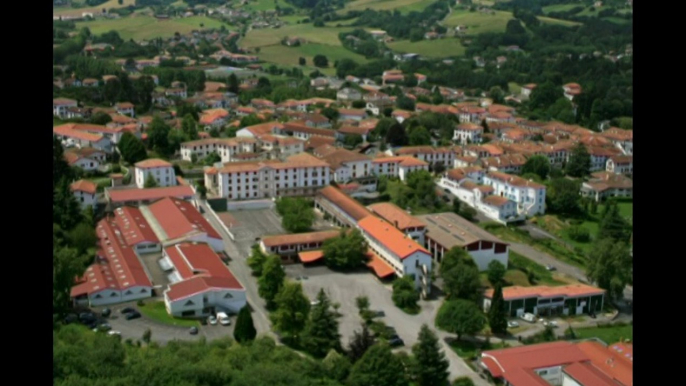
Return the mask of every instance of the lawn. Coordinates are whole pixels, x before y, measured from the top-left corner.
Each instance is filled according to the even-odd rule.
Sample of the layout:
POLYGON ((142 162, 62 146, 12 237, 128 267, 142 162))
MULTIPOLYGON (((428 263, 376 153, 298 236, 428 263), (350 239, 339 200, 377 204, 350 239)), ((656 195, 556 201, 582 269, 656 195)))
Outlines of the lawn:
MULTIPOLYGON (((527 274, 522 271, 518 269, 510 269, 506 271, 504 279, 507 285, 527 287, 531 285, 527 277, 527 274)), ((490 282, 487 277, 487 272, 481 272, 480 275, 482 285, 487 287, 492 288, 492 284, 490 282)))
POLYGON ((633 340, 633 325, 615 325, 613 326, 603 326, 591 328, 584 328, 574 329, 577 339, 598 338, 608 344, 612 344, 627 339, 633 340))
POLYGON ((296 47, 289 47, 280 44, 262 47, 258 55, 261 60, 268 62, 291 67, 298 67, 298 61, 299 57, 305 57, 307 65, 301 68, 306 75, 316 69, 323 73, 330 75, 335 74, 334 62, 343 58, 349 58, 354 60, 359 63, 363 63, 367 61, 364 57, 348 50, 341 46, 336 46, 321 44, 306 44, 296 47), (326 56, 329 61, 329 67, 325 68, 317 68, 313 66, 313 57, 318 54, 322 54, 326 56))
POLYGON ((362 11, 366 9, 379 10, 397 10, 403 13, 408 13, 414 11, 420 12, 430 5, 437 1, 435 0, 357 0, 347 3, 345 8, 339 13, 346 13, 353 10, 362 11))
POLYGON ((291 4, 282 1, 268 0, 249 0, 247 4, 239 7, 243 10, 261 11, 274 10, 276 5, 278 5, 282 8, 288 7, 298 9, 298 8, 291 4))
POLYGON ((123 0, 123 4, 119 5, 118 0, 110 0, 105 3, 94 7, 75 8, 67 7, 63 7, 57 8, 53 10, 53 16, 81 16, 85 12, 92 12, 90 13, 102 12, 103 8, 109 9, 120 8, 125 7, 131 5, 135 5, 135 0, 123 0))
POLYGON ((464 54, 465 48, 458 39, 452 38, 443 38, 445 39, 429 40, 423 40, 415 42, 405 41, 399 41, 387 44, 392 50, 404 53, 415 53, 427 57, 439 57, 460 56, 464 54))
POLYGON ((534 274, 537 280, 537 285, 552 285, 550 286, 564 285, 569 284, 553 277, 552 273, 543 266, 511 250, 509 251, 509 268, 514 269, 525 270, 534 274))
POLYGON ((154 17, 139 15, 111 20, 98 20, 83 22, 78 22, 76 25, 77 29, 83 27, 88 27, 94 35, 102 34, 115 29, 124 40, 132 39, 137 40, 147 40, 159 37, 168 37, 174 35, 177 31, 181 34, 185 34, 195 30, 201 29, 200 24, 204 24, 204 28, 221 28, 222 22, 202 16, 195 16, 187 18, 178 18, 167 20, 158 20, 154 17))
MULTIPOLYGON (((491 32, 504 32, 508 21, 513 18, 512 13, 507 11, 494 11, 496 14, 491 14, 479 12, 470 12, 464 9, 454 9, 452 13, 445 19, 443 24, 447 27, 455 27, 459 25, 463 25, 467 27, 466 33, 469 35, 491 32)), ((541 22, 549 24, 557 24, 569 26, 577 25, 580 23, 544 17, 538 17, 541 22)))
POLYGON ((158 301, 159 302, 148 303, 138 307, 142 315, 144 315, 149 318, 160 323, 182 327, 190 327, 195 326, 199 328, 200 324, 198 320, 182 319, 172 317, 167 312, 164 302, 158 301))
POLYGON ((521 86, 518 84, 514 82, 509 82, 508 85, 508 89, 510 93, 517 95, 519 95, 521 91, 521 86))
POLYGON ((476 357, 477 351, 484 350, 493 350, 503 348, 507 346, 505 343, 489 344, 486 348, 485 345, 471 341, 463 340, 458 341, 454 340, 449 344, 455 353, 462 358, 466 359, 470 359, 476 357))
POLYGON ((311 43, 317 43, 330 45, 341 46, 338 36, 339 32, 345 32, 350 31, 354 28, 348 27, 316 27, 311 23, 305 24, 297 24, 284 26, 278 29, 273 29, 269 28, 263 29, 255 29, 248 32, 245 38, 240 40, 241 47, 246 48, 262 47, 277 44, 279 44, 284 37, 299 37, 311 43))
POLYGON ((547 14, 551 12, 560 12, 567 11, 579 6, 584 7, 586 6, 583 4, 553 4, 555 5, 550 5, 542 7, 543 13, 547 14))

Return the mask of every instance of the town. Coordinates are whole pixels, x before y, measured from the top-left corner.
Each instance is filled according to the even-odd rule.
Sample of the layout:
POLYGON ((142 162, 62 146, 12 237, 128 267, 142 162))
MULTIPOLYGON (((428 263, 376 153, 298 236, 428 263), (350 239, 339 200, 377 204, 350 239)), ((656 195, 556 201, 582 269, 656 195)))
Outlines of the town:
MULTIPOLYGON (((362 385, 549 385, 558 386, 633 385, 633 129, 631 93, 631 36, 612 42, 618 46, 604 53, 592 45, 569 55, 545 53, 538 36, 548 30, 577 32, 576 25, 593 26, 591 40, 625 25, 631 2, 592 2, 580 12, 560 4, 543 6, 543 14, 468 1, 430 1, 395 16, 409 22, 422 15, 427 22, 414 29, 394 28, 382 3, 333 2, 320 10, 302 2, 222 2, 88 1, 54 2, 53 125, 53 299, 57 362, 65 364, 55 384, 94 377, 66 365, 77 345, 98 355, 159 359, 189 384, 237 383, 362 385), (480 32, 473 20, 507 14, 501 30, 480 32), (521 70, 546 54, 540 75, 521 70), (615 83, 590 74, 596 67, 615 83), (207 367, 205 381, 191 373, 207 367), (216 356, 217 364, 208 364, 202 355, 216 356)), ((111 374, 132 366, 123 362, 111 366, 111 374)))

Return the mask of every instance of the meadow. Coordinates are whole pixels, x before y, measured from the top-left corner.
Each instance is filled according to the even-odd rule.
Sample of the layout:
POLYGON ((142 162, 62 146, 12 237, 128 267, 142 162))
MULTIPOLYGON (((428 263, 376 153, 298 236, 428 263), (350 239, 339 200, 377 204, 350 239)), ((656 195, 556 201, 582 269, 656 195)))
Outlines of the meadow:
POLYGON ((185 34, 194 30, 214 28, 220 28, 224 23, 205 16, 197 16, 167 20, 159 20, 153 17, 140 15, 135 15, 112 20, 104 19, 76 23, 77 28, 88 27, 92 34, 101 34, 113 30, 117 31, 124 40, 132 39, 137 40, 147 40, 160 37, 168 37, 172 36, 177 32, 181 34, 185 34), (199 27, 201 23, 204 27, 199 27))
POLYGON ((389 43, 386 45, 393 50, 404 53, 414 53, 431 58, 437 58, 463 55, 465 51, 465 47, 461 44, 459 40, 455 38, 443 38, 445 39, 427 40, 423 40, 415 42, 411 42, 406 40, 389 43))
POLYGON ((110 0, 98 6, 91 7, 77 8, 67 7, 53 8, 53 16, 81 16, 85 12, 89 12, 93 13, 98 12, 102 12, 103 8, 107 9, 120 8, 135 4, 135 0, 123 0, 122 4, 120 5, 117 0, 110 0))
POLYGON ((414 11, 420 12, 437 0, 356 0, 351 2, 347 3, 346 7, 338 13, 345 13, 348 11, 362 11, 366 9, 379 10, 397 10, 402 13, 408 13, 414 11))

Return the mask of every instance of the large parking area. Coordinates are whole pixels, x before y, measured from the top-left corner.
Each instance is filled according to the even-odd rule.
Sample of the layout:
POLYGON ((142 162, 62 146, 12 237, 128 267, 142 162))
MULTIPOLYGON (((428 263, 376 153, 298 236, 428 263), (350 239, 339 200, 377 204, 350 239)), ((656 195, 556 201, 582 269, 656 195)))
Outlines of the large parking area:
POLYGON ((244 253, 255 243, 256 239, 268 235, 275 235, 287 233, 282 227, 280 218, 274 209, 252 209, 248 210, 239 210, 226 212, 233 220, 229 228, 235 238, 235 242, 244 253))

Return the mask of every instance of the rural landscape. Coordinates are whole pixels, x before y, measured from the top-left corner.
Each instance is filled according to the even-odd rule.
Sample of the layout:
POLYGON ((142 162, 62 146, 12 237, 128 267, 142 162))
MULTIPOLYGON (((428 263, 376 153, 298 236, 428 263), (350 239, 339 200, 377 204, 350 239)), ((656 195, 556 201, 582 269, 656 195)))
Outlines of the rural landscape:
POLYGON ((633 2, 626 0, 53 0, 53 385, 111 385, 530 386, 633 386, 633 2))

